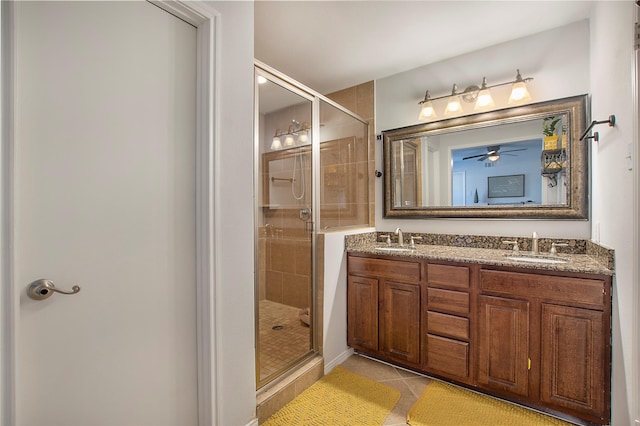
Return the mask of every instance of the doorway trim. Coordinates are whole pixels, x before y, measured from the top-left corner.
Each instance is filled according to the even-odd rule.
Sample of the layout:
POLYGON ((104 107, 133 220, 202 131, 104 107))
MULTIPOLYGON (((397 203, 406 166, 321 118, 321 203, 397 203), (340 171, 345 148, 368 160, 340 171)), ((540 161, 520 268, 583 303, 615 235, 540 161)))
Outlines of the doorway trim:
MULTIPOLYGON (((197 31, 196 118, 196 321, 197 344, 198 424, 202 426, 218 423, 216 368, 216 289, 217 285, 215 273, 218 260, 215 250, 215 201, 217 193, 214 169, 219 138, 219 110, 218 97, 220 61, 220 13, 205 1, 171 0, 147 0, 151 3, 195 27, 197 31)), ((14 25, 14 0, 2 1, 0 9, 1 58, 0 79, 1 86, 0 99, 1 132, 0 161, 0 348, 0 424, 16 424, 16 394, 17 320, 19 313, 19 291, 13 281, 13 184, 14 162, 13 154, 14 140, 14 25)))

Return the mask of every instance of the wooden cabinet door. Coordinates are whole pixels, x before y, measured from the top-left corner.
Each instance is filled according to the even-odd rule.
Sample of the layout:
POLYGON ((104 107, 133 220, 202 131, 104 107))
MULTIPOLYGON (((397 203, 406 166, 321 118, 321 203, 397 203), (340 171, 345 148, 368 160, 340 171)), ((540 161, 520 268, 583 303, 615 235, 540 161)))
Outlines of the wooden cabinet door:
POLYGON ((412 284, 384 281, 381 305, 382 316, 380 326, 380 349, 386 355, 401 361, 417 364, 420 362, 420 285, 412 284))
POLYGON ((479 296, 478 323, 478 355, 479 359, 478 372, 478 385, 488 389, 528 396, 529 378, 529 302, 522 300, 488 296, 479 296))
POLYGON ((347 295, 348 311, 347 320, 347 337, 348 345, 355 349, 359 349, 367 351, 378 351, 378 313, 379 309, 378 302, 378 280, 374 278, 370 278, 348 275, 347 295))
POLYGON ((604 342, 603 312, 594 310, 548 304, 543 304, 541 312, 541 348, 542 352, 541 369, 540 398, 545 405, 571 409, 596 416, 596 419, 606 419, 605 386, 605 349, 609 346, 604 342))

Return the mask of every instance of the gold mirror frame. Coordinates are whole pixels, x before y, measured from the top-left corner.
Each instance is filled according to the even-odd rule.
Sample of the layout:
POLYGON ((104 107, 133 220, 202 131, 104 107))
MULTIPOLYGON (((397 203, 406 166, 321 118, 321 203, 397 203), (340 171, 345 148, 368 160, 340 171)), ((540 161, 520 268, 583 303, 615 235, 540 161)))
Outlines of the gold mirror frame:
POLYGON ((576 96, 483 113, 431 122, 382 132, 384 142, 384 218, 498 218, 521 219, 556 219, 587 220, 589 209, 588 185, 589 139, 580 142, 579 138, 587 126, 589 99, 588 95, 576 96), (479 206, 465 207, 437 206, 431 207, 394 207, 391 190, 391 146, 393 141, 420 137, 437 134, 507 124, 536 119, 558 114, 567 114, 568 118, 569 154, 569 164, 567 194, 568 203, 560 205, 479 206))

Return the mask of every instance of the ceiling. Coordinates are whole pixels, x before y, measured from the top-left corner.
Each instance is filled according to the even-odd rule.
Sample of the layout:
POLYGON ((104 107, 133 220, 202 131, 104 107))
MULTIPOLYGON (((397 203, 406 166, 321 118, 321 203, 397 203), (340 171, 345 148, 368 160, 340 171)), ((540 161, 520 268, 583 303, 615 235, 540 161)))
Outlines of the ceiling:
POLYGON ((255 58, 320 93, 324 94, 457 56, 490 46, 589 18, 591 2, 579 1, 312 1, 270 1, 256 0, 254 4, 254 22, 255 58))

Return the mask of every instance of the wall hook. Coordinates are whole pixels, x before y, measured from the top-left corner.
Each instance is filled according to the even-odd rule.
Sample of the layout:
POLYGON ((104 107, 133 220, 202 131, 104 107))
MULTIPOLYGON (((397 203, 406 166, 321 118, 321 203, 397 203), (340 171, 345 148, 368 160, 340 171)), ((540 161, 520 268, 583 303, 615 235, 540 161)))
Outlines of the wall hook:
POLYGON ((615 115, 610 115, 608 120, 592 121, 591 123, 582 135, 579 140, 581 141, 585 139, 594 139, 595 143, 599 141, 599 132, 594 132, 593 136, 587 136, 587 135, 595 125, 607 123, 609 124, 609 127, 614 127, 616 120, 615 115))

